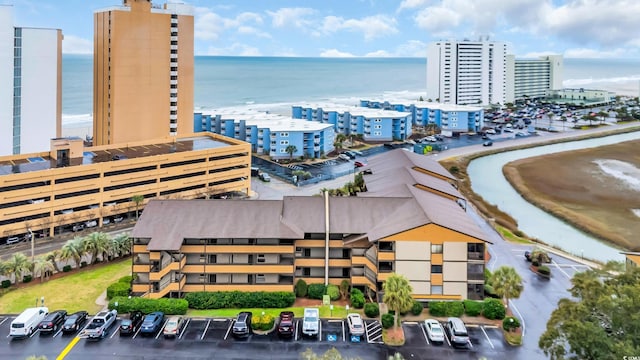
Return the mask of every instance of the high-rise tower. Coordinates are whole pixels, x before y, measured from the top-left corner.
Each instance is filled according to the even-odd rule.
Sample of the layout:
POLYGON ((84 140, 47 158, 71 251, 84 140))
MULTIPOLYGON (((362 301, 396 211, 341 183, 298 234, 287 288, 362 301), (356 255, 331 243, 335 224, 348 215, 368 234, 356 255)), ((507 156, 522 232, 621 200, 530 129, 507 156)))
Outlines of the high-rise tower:
POLYGON ((94 99, 93 123, 94 145, 114 144, 160 138, 193 132, 194 54, 194 28, 193 7, 184 4, 168 3, 161 6, 152 4, 150 0, 123 0, 123 5, 97 11, 94 15, 94 99))

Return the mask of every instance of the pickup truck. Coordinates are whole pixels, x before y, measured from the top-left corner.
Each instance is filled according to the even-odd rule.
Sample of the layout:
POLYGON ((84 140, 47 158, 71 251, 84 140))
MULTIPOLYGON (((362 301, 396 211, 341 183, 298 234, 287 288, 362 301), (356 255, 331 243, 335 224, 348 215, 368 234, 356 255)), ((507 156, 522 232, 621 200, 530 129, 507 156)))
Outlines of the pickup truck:
POLYGON ((90 339, 96 339, 98 340, 105 337, 107 335, 108 331, 115 323, 117 315, 117 310, 112 310, 110 311, 102 311, 95 315, 79 336, 84 337, 90 339))
POLYGON ((303 326, 302 331, 303 335, 308 336, 318 336, 319 332, 319 325, 320 321, 319 316, 319 309, 315 308, 305 308, 303 316, 303 326))

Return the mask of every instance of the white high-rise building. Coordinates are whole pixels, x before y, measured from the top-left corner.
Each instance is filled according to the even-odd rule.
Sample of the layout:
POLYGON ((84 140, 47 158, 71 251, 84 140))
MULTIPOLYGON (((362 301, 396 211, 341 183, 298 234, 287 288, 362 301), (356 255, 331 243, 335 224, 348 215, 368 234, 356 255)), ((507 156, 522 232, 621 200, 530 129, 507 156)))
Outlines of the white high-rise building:
POLYGON ((562 55, 554 55, 542 56, 537 59, 516 59, 514 55, 507 55, 507 73, 506 77, 507 91, 506 103, 513 103, 520 100, 543 98, 551 91, 557 90, 561 90, 563 87, 562 83, 563 59, 562 55))
POLYGON ((508 53, 508 45, 504 42, 463 40, 463 41, 449 40, 451 41, 440 41, 429 44, 427 58, 427 98, 444 103, 467 104, 492 104, 499 103, 504 104, 507 98, 506 87, 506 57, 508 53))
POLYGON ((62 55, 61 51, 62 37, 62 30, 21 27, 15 27, 13 21, 13 7, 8 5, 0 5, 0 156, 6 155, 46 151, 50 150, 50 139, 61 136, 61 112, 62 104, 61 95, 62 55))

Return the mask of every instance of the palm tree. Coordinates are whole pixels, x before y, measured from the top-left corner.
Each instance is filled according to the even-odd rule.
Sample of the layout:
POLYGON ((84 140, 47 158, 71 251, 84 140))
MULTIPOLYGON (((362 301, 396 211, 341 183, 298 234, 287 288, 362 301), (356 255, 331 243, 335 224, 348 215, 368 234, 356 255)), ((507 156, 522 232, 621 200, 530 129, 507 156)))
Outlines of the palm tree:
POLYGON ((112 239, 112 247, 113 253, 119 257, 125 255, 131 254, 131 249, 132 241, 128 233, 119 233, 116 237, 112 239))
POLYGON ((496 294, 506 300, 506 305, 508 308, 509 299, 516 298, 518 299, 523 289, 522 279, 521 278, 514 268, 506 266, 502 266, 494 271, 491 276, 490 282, 496 294))
POLYGON ((597 113, 597 116, 600 117, 600 124, 603 124, 608 116, 609 116, 608 112, 604 111, 601 111, 597 113))
POLYGON ((49 272, 53 272, 54 268, 51 262, 44 257, 41 256, 36 258, 33 264, 33 276, 39 276, 42 284, 44 277, 48 277, 49 272))
POLYGON ((336 150, 339 150, 343 148, 343 142, 346 141, 347 138, 345 134, 341 134, 341 133, 336 135, 334 143, 334 148, 335 146, 336 150))
POLYGON ((60 257, 60 250, 53 250, 45 255, 46 260, 50 262, 51 262, 52 266, 53 267, 55 272, 60 272, 59 265, 58 267, 57 261, 60 257))
POLYGON ((60 251, 60 259, 64 261, 73 259, 73 260, 77 269, 80 265, 83 254, 84 256, 83 242, 81 237, 75 237, 75 238, 67 241, 62 247, 60 251))
POLYGON ((16 284, 19 277, 23 277, 25 272, 31 271, 32 264, 29 260, 24 254, 20 253, 14 253, 11 258, 4 263, 4 271, 6 275, 11 276, 16 284))
POLYGON ((392 273, 383 284, 383 289, 384 293, 383 297, 383 301, 389 308, 395 312, 395 316, 394 327, 397 327, 400 312, 405 312, 410 310, 413 304, 413 299, 411 296, 413 290, 407 278, 401 274, 392 273))
POLYGON ((296 146, 294 145, 288 145, 285 149, 285 151, 289 154, 290 158, 290 162, 292 161, 293 155, 298 150, 296 146))
POLYGON ((144 197, 141 195, 135 195, 132 197, 132 201, 135 203, 136 209, 136 220, 138 220, 139 212, 139 208, 140 204, 144 201, 144 197))
POLYGON ((105 258, 105 254, 110 254, 112 249, 112 244, 111 240, 107 234, 102 232, 93 232, 82 239, 83 250, 87 253, 90 253, 91 255, 90 263, 92 264, 96 262, 98 258, 98 255, 101 255, 103 261, 105 258))

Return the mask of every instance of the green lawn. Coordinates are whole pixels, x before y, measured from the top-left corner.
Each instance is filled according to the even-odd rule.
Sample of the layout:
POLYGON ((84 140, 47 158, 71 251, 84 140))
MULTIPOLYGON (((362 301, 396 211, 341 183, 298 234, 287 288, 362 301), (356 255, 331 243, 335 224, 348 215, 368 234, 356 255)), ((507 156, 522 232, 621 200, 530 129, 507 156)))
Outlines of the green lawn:
POLYGON ((521 237, 519 237, 507 229, 501 226, 496 224, 496 227, 501 234, 505 240, 515 243, 527 244, 531 244, 533 243, 529 240, 525 238, 521 237))
MULTIPOLYGON (((196 310, 190 309, 187 313, 188 316, 197 317, 215 317, 232 318, 237 316, 239 312, 246 311, 252 312, 254 316, 260 315, 264 312, 278 318, 280 311, 293 311, 296 317, 302 317, 303 315, 304 307, 288 307, 290 308, 278 309, 267 308, 265 309, 260 308, 240 309, 224 309, 202 310, 196 310)), ((343 306, 335 306, 332 312, 330 306, 324 305, 326 306, 320 306, 320 317, 325 318, 346 318, 347 314, 347 309, 343 306)), ((362 314, 362 310, 349 309, 349 312, 357 312, 362 314)))
POLYGON ((94 268, 90 267, 54 280, 46 281, 41 284, 39 278, 33 280, 34 284, 20 289, 13 290, 0 297, 0 313, 7 314, 15 314, 20 313, 26 308, 36 306, 36 300, 44 296, 46 305, 50 310, 63 309, 72 312, 86 309, 91 315, 102 308, 94 303, 101 293, 105 291, 108 285, 131 273, 131 259, 127 259, 94 268))

